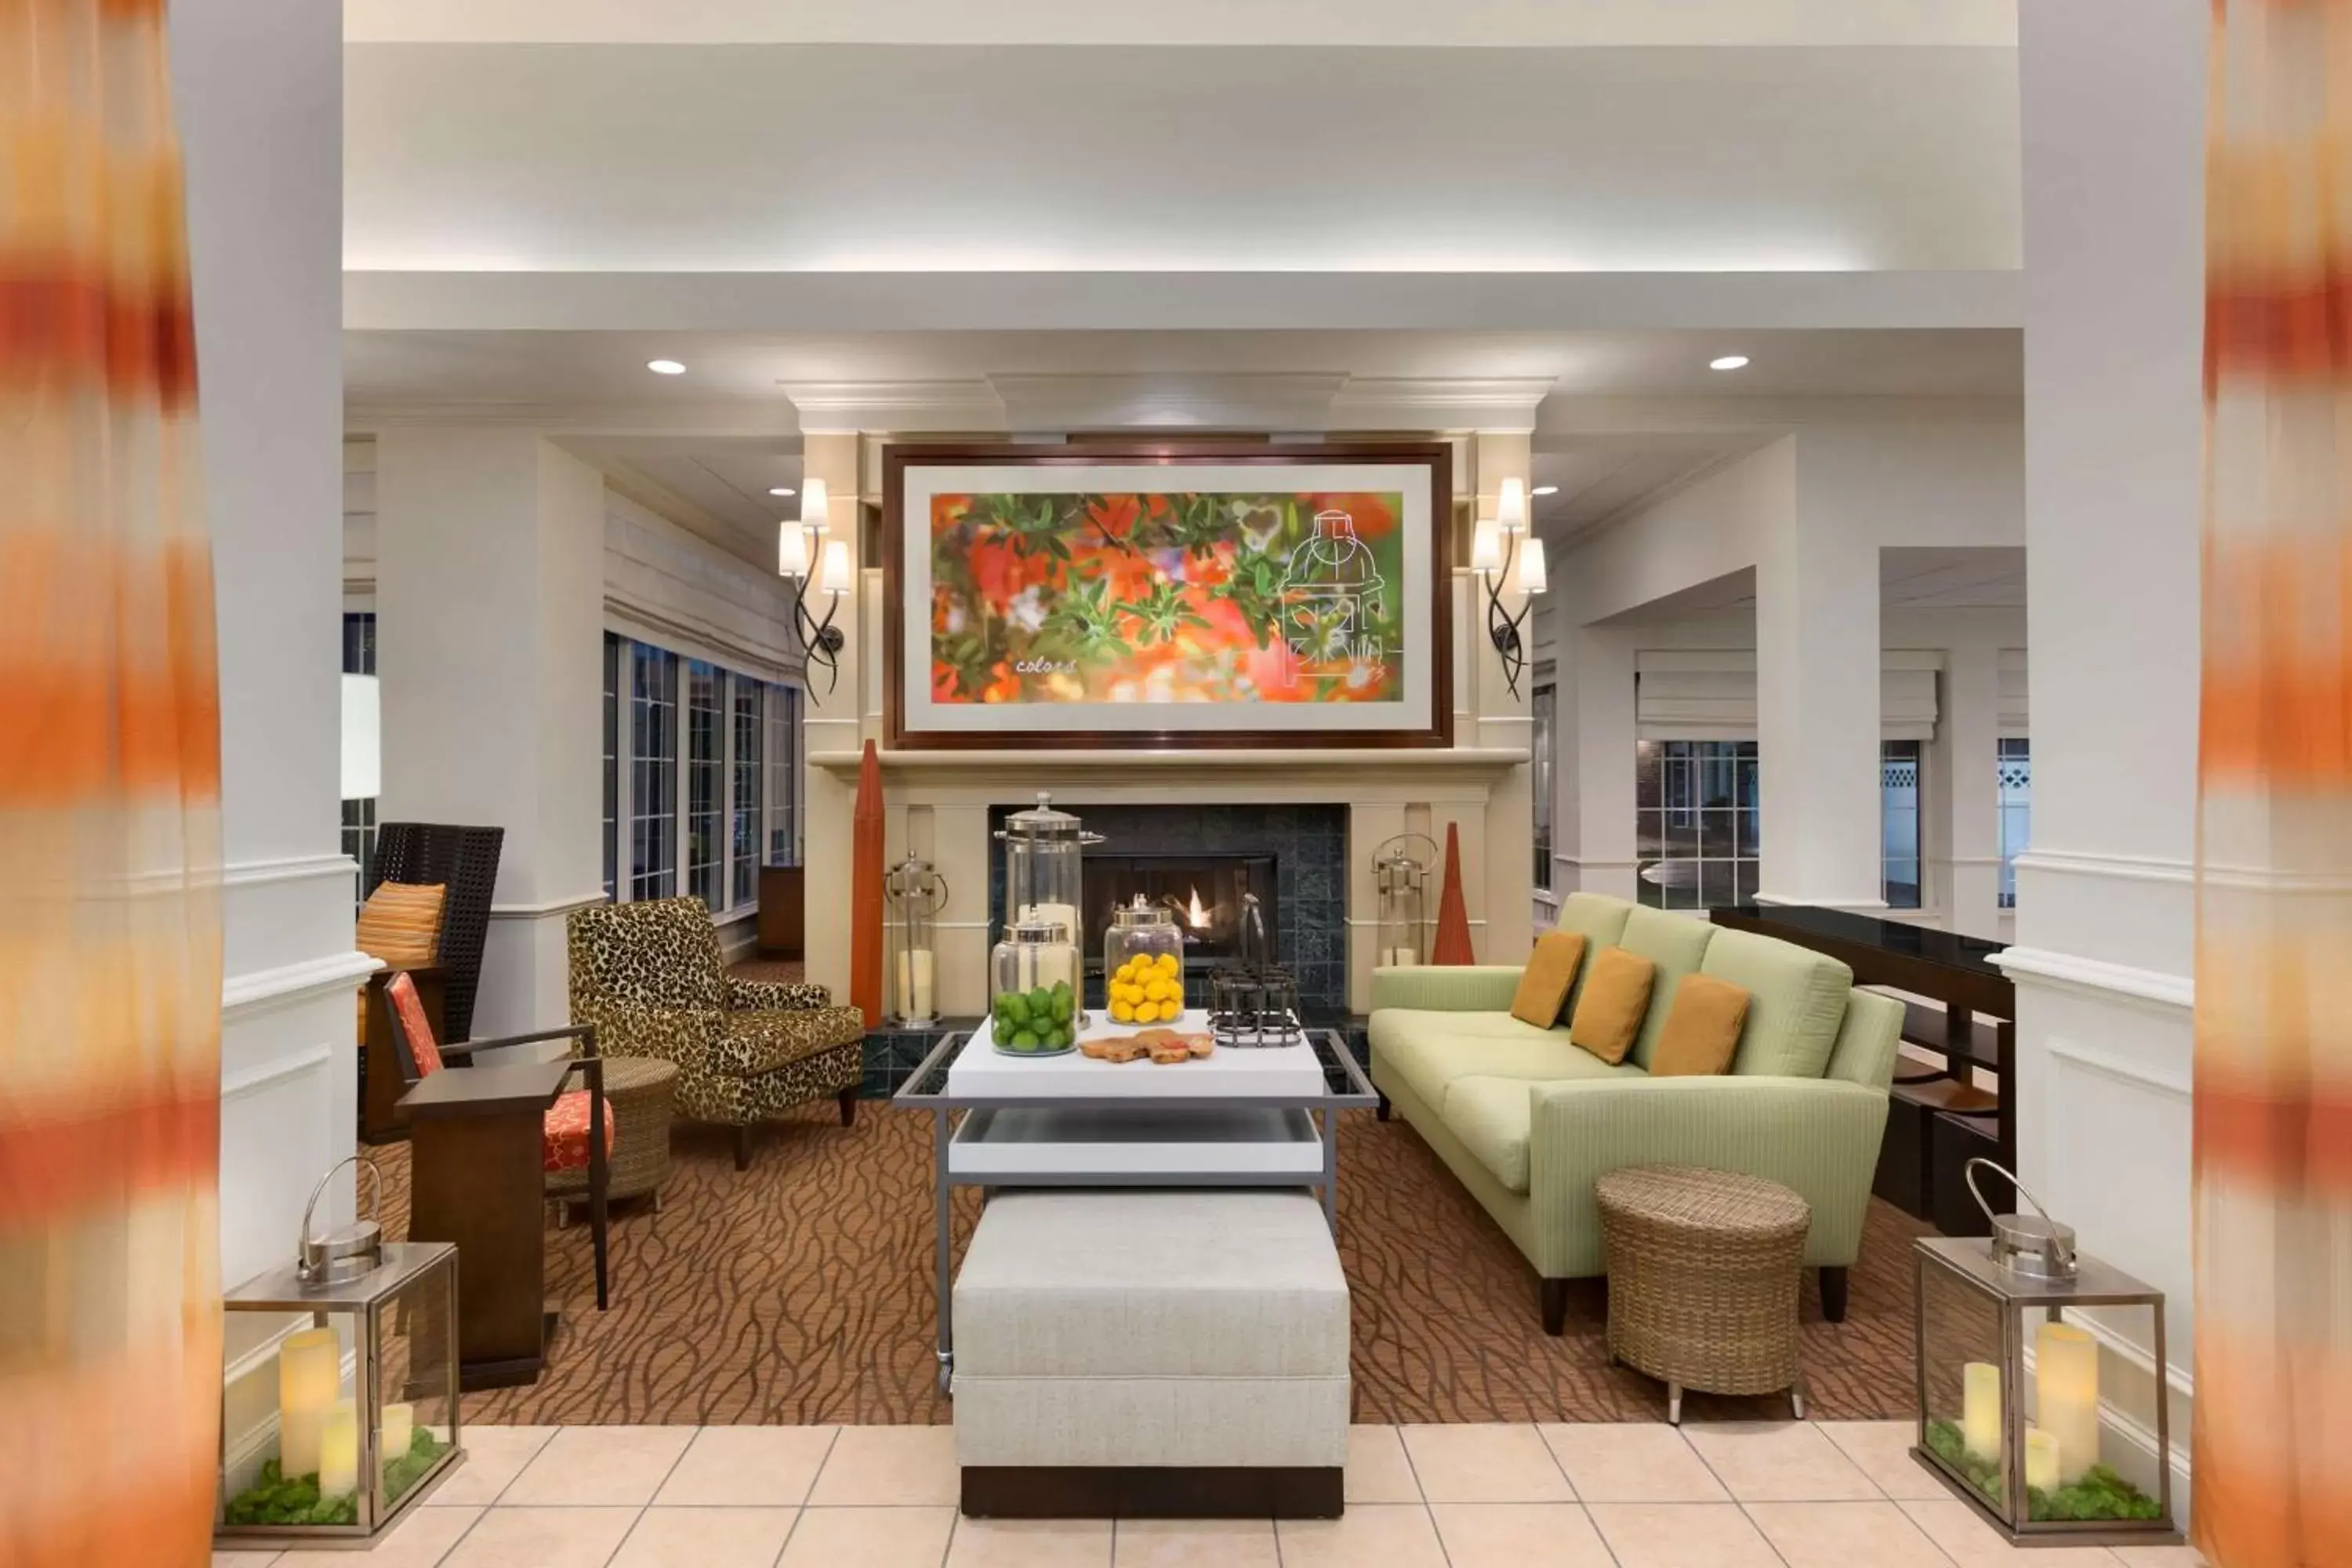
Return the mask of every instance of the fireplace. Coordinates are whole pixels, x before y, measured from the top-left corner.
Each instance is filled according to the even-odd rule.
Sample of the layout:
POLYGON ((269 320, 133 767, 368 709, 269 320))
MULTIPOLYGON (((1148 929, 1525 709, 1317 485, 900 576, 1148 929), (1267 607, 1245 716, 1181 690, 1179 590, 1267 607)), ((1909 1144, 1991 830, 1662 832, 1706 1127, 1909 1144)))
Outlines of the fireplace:
POLYGON ((1150 904, 1168 909, 1183 940, 1187 971, 1203 971, 1237 963, 1242 958, 1243 913, 1246 897, 1255 897, 1268 942, 1264 958, 1280 951, 1278 883, 1274 855, 1186 853, 1093 853, 1083 859, 1086 930, 1097 936, 1085 958, 1087 973, 1098 976, 1103 964, 1099 934, 1110 929, 1113 914, 1140 895, 1150 904))

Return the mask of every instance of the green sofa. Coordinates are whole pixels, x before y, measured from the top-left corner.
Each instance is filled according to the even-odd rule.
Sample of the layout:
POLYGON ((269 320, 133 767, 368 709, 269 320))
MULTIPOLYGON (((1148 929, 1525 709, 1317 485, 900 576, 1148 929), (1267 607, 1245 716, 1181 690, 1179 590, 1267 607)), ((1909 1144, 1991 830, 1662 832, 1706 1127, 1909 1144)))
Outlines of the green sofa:
POLYGON ((1750 1173, 1789 1185, 1812 1206, 1805 1262, 1820 1268, 1823 1311, 1833 1321, 1844 1317, 1847 1269, 1858 1253, 1904 1014, 1898 1001, 1853 988, 1847 965, 1801 947, 1599 895, 1577 893, 1564 900, 1558 926, 1587 937, 1586 953, 1559 1026, 1539 1029, 1510 1016, 1519 966, 1387 968, 1375 972, 1369 1031, 1372 1081, 1384 1096, 1381 1114, 1402 1113, 1535 1265, 1546 1331, 1562 1332, 1569 1280, 1605 1273, 1594 1180, 1612 1168, 1655 1162, 1750 1173), (1746 988, 1752 997, 1730 1073, 1722 1076, 1652 1079, 1646 1071, 1680 978, 1696 971, 1746 988), (1570 1042, 1568 1021, 1596 952, 1615 944, 1653 960, 1658 971, 1647 1014, 1627 1061, 1612 1067, 1570 1042))

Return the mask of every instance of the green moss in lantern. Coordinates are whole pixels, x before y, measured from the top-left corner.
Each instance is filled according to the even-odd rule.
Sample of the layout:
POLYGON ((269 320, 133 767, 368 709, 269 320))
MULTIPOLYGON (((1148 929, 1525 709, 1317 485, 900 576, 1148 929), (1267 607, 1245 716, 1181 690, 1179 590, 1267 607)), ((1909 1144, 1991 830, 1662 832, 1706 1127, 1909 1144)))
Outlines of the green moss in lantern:
POLYGON ((321 1499, 315 1472, 289 1479, 282 1475, 278 1458, 265 1460, 256 1484, 233 1498, 226 1507, 226 1522, 233 1526, 279 1525, 352 1525, 358 1522, 357 1496, 321 1499))
MULTIPOLYGON (((2029 1489, 2027 1518, 2034 1522, 2075 1521, 2156 1521, 2161 1514, 2159 1504, 2105 1465, 2093 1465, 2078 1480, 2056 1489, 2029 1489)), ((2004 1496, 2004 1479, 1999 1463, 1967 1452, 1959 1427, 1950 1422, 1930 1422, 1927 1433, 1927 1447, 1958 1470, 1999 1509, 2004 1496)))
POLYGON ((448 1448, 449 1445, 438 1441, 430 1430, 421 1426, 414 1428, 407 1452, 386 1459, 384 1469, 384 1493, 387 1503, 394 1502, 415 1486, 448 1448))

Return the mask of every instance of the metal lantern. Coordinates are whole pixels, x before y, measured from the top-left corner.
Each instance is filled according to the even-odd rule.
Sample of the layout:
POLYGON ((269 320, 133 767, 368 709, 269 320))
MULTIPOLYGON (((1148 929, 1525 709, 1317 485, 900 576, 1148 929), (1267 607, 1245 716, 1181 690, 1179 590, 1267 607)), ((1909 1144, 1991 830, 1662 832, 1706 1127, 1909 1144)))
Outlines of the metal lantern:
POLYGON ((311 1215, 330 1179, 345 1164, 373 1165, 353 1155, 322 1176, 306 1209, 295 1262, 250 1279, 225 1297, 229 1344, 262 1347, 237 1360, 225 1392, 215 1537, 222 1544, 362 1543, 389 1528, 464 1459, 460 1430, 457 1248, 449 1243, 384 1243, 375 1222, 362 1221, 320 1238, 310 1234, 311 1215))
POLYGON ((1005 846, 1005 924, 1008 928, 1024 921, 1061 924, 1071 945, 1083 954, 1087 949, 1083 921, 1083 849, 1105 842, 1100 835, 1084 832, 1079 817, 1052 807, 1049 793, 1040 791, 1035 807, 1011 814, 996 836, 1005 846))
POLYGON ((926 1026, 936 1023, 936 949, 933 919, 948 901, 949 885, 929 862, 910 854, 885 878, 885 889, 894 918, 887 929, 893 949, 887 971, 892 977, 889 1013, 901 1026, 926 1026))
POLYGON ((2100 1419, 2100 1335, 2084 1325, 2093 1308, 2103 1329, 2137 1337, 2144 1329, 2159 1370, 2167 1364, 2162 1292, 2077 1253, 2073 1229, 2054 1220, 2011 1173, 1989 1161, 1974 1158, 1966 1167, 1969 1187, 1993 1225, 1991 1240, 1926 1237, 1915 1244, 1915 1285, 1918 1415, 1917 1459, 2012 1541, 2023 1544, 2144 1544, 2179 1542, 2171 1510, 2168 1405, 2158 1373, 2154 1453, 2107 1433, 2100 1419), (2036 1215, 1995 1215, 1975 1186, 1979 1166, 2009 1178, 2036 1215))
POLYGON ((1427 885, 1439 848, 1428 836, 1411 832, 1387 839, 1377 851, 1374 865, 1377 902, 1378 965, 1381 967, 1411 967, 1423 963, 1427 952, 1427 885), (1415 847, 1426 847, 1423 854, 1416 855, 1415 847))

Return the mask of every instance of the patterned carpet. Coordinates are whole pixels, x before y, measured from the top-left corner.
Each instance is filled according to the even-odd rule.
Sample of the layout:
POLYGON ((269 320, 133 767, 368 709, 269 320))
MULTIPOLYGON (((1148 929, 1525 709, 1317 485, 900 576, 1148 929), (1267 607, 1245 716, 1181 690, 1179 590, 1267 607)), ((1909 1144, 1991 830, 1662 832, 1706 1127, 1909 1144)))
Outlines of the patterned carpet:
MULTIPOLYGON (((468 1396, 467 1419, 512 1424, 946 1423, 951 1410, 934 1387, 929 1118, 867 1101, 848 1131, 829 1103, 765 1130, 751 1172, 733 1171, 724 1132, 688 1125, 677 1131, 675 1171, 658 1215, 642 1200, 616 1205, 612 1226, 612 1308, 595 1312, 585 1223, 548 1231, 551 1301, 564 1312, 549 1368, 536 1386, 468 1396)), ((1340 1250, 1352 1289, 1356 1418, 1366 1423, 1661 1419, 1663 1386, 1607 1363, 1600 1282, 1579 1287, 1565 1338, 1541 1333, 1528 1265, 1407 1126, 1351 1112, 1341 1130, 1340 1250)), ((1911 1396, 1908 1242, 1921 1227, 1897 1211, 1874 1201, 1845 1324, 1824 1323, 1808 1280, 1802 1334, 1812 1414, 1823 1418, 1888 1418, 1905 1414, 1911 1396)), ((384 1167, 391 1236, 406 1226, 407 1148, 393 1144, 373 1152, 384 1167)), ((1786 1401, 1690 1396, 1693 1417, 1785 1416, 1786 1401)), ((959 1250, 979 1209, 976 1193, 959 1194, 959 1250)))

